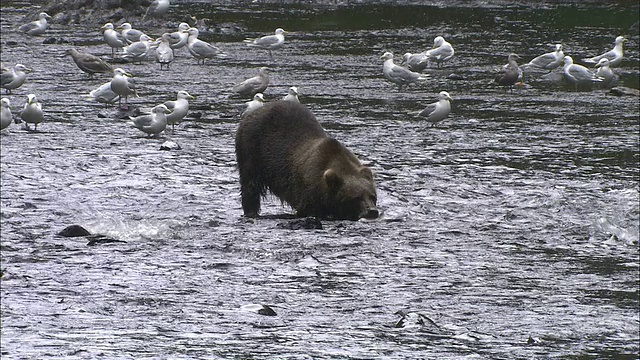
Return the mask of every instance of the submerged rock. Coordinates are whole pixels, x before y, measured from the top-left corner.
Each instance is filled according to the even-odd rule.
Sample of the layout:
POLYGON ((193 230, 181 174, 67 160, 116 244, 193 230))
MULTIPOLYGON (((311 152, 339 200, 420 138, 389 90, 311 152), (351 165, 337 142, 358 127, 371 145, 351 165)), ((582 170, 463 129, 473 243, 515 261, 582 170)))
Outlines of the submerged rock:
POLYGON ((627 87, 619 86, 621 87, 615 87, 610 90, 610 93, 617 96, 640 96, 640 90, 627 87))
POLYGON ((65 237, 78 237, 91 235, 91 233, 83 227, 79 225, 70 225, 72 226, 68 226, 59 232, 58 233, 57 235, 65 237))
POLYGON ((180 145, 173 141, 166 141, 160 146, 160 150, 168 151, 175 150, 180 150, 182 149, 180 145))
POLYGON ((241 306, 241 310, 249 312, 253 312, 259 314, 259 315, 270 316, 277 316, 277 314, 270 306, 261 304, 247 304, 249 305, 245 305, 241 306))
POLYGON ((305 217, 307 218, 296 219, 286 222, 278 223, 276 226, 279 228, 294 230, 307 229, 323 229, 322 223, 318 218, 314 217, 305 217))

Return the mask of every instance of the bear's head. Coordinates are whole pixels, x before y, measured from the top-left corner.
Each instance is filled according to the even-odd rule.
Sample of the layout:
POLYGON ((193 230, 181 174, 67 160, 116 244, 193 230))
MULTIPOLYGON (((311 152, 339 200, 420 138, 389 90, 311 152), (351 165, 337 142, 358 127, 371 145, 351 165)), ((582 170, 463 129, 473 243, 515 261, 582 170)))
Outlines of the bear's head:
POLYGON ((361 218, 376 219, 379 214, 376 204, 377 199, 375 185, 373 179, 373 175, 370 169, 364 166, 360 166, 353 172, 342 174, 331 168, 326 170, 323 175, 323 179, 329 191, 329 203, 332 207, 329 211, 331 216, 337 219, 357 220, 361 218))

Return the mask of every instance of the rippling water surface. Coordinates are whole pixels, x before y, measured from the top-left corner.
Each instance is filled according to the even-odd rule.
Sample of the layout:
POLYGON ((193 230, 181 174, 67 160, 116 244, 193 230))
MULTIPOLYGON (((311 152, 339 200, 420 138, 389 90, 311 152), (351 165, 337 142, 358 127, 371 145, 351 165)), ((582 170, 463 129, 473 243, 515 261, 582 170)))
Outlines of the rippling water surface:
MULTIPOLYGON (((605 89, 575 92, 570 85, 530 82, 511 93, 492 85, 493 73, 513 51, 527 61, 561 43, 575 60, 604 52, 618 34, 629 38, 618 84, 638 88, 638 5, 597 5, 442 3, 441 7, 370 5, 319 7, 281 5, 219 6, 181 2, 172 9, 170 29, 187 13, 214 19, 213 31, 200 36, 226 50, 230 58, 198 65, 183 48, 169 70, 161 72, 151 59, 141 65, 121 65, 134 74, 141 89, 131 105, 148 109, 185 89, 197 96, 187 121, 158 139, 148 139, 117 116, 117 111, 86 100, 84 95, 110 79, 105 74, 88 79, 63 52, 70 46, 107 58, 111 52, 95 27, 53 25, 48 34, 72 44, 42 44, 48 36, 29 38, 15 33, 27 10, 9 2, 1 11, 2 63, 20 62, 34 69, 24 86, 9 95, 15 115, 30 92, 41 98, 47 119, 35 133, 13 124, 1 133, 2 359, 68 358, 106 358, 511 359, 637 359, 639 337, 639 128, 638 97, 615 97, 605 89), (271 101, 284 95, 289 86, 299 86, 302 102, 314 111, 329 133, 344 143, 375 171, 382 217, 374 221, 324 221, 322 230, 285 230, 290 210, 273 197, 264 202, 262 219, 243 219, 233 143, 240 112, 247 100, 230 96, 229 87, 255 74, 259 66, 270 66, 272 83, 264 95, 271 101), (385 50, 400 54, 427 50, 436 35, 444 35, 456 49, 456 57, 442 69, 427 68, 431 80, 399 90, 382 78, 380 56, 385 50), (421 109, 443 89, 454 97, 452 116, 434 128, 407 114, 421 109), (272 32, 278 26, 290 31, 285 47, 270 60, 267 53, 248 48, 240 40, 272 32), (72 223, 123 242, 87 246, 87 238, 64 238, 55 234, 72 223), (277 316, 258 315, 250 304, 269 305, 277 316), (166 139, 179 143, 181 150, 159 151, 166 139), (395 326, 406 312, 404 327, 395 326), (464 80, 447 80, 453 72, 464 80)), ((130 21, 156 37, 163 31, 132 17, 130 21)))

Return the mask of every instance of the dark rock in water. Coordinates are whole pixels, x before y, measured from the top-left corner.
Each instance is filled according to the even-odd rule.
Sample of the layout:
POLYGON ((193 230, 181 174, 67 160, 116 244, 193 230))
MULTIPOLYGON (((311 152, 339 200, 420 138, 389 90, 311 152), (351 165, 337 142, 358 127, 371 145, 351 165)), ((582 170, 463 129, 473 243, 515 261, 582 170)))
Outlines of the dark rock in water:
POLYGON ((173 150, 181 150, 181 149, 180 145, 175 142, 171 141, 166 141, 161 145, 160 150, 170 151, 173 150))
POLYGON ((14 46, 18 45, 18 42, 13 40, 10 40, 5 43, 8 46, 14 46))
POLYGON ((401 310, 395 313, 401 316, 401 319, 393 326, 396 328, 411 328, 413 327, 427 329, 436 333, 440 332, 440 328, 435 322, 425 315, 421 313, 417 312, 413 312, 401 310))
POLYGON ((99 113, 98 111, 97 117, 100 118, 109 118, 110 116, 109 112, 105 111, 100 111, 99 113))
POLYGON ((254 312, 255 313, 266 316, 277 316, 277 314, 272 308, 267 305, 257 304, 247 304, 249 305, 244 305, 240 308, 244 311, 254 312))
POLYGON ((113 58, 108 60, 109 63, 116 64, 127 64, 131 62, 130 60, 123 58, 117 57, 119 58, 113 58))
POLYGON ((618 96, 640 96, 640 90, 627 87, 615 87, 610 90, 611 95, 612 94, 618 96))
POLYGON ((464 80, 464 77, 460 75, 453 73, 448 76, 447 75, 447 79, 452 80, 464 80))
POLYGON ((75 237, 86 236, 91 235, 91 233, 83 227, 79 225, 72 225, 67 227, 60 231, 57 235, 65 237, 75 237))
POLYGON ((316 217, 305 217, 307 218, 296 219, 286 222, 279 223, 276 225, 278 228, 294 230, 307 229, 323 229, 321 221, 316 217))
POLYGON ((194 112, 189 114, 189 117, 195 119, 200 119, 202 117, 202 113, 200 112, 194 112))
POLYGON ((89 237, 88 236, 89 242, 88 241, 87 246, 92 246, 110 243, 126 243, 126 241, 118 240, 101 235, 97 234, 99 235, 93 235, 89 237))
POLYGON ((67 39, 51 37, 46 39, 43 42, 43 44, 67 44, 70 42, 66 40, 67 39))

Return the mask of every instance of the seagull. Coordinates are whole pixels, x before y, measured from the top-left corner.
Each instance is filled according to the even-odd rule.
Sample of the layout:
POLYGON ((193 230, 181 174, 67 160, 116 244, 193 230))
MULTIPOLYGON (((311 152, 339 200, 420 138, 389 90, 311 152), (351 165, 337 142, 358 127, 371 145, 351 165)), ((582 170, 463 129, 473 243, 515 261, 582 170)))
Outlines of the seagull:
POLYGON ((609 61, 609 65, 613 67, 618 66, 622 62, 623 56, 623 42, 628 41, 622 36, 618 36, 615 40, 615 45, 613 49, 601 55, 586 59, 582 59, 583 62, 590 64, 596 64, 601 59, 606 57, 609 61))
POLYGON ((170 2, 169 0, 153 0, 147 9, 142 19, 143 22, 147 16, 160 17, 166 14, 169 8, 170 2))
POLYGON ((552 70, 560 66, 563 62, 564 57, 563 48, 561 44, 555 44, 555 52, 550 52, 536 57, 522 67, 525 68, 532 68, 548 70, 552 70))
POLYGON ((10 108, 10 100, 7 98, 3 98, 0 100, 1 102, 0 125, 0 130, 7 128, 11 123, 12 121, 12 114, 10 108))
POLYGON ((110 83, 110 87, 112 91, 119 95, 119 107, 121 104, 121 99, 124 97, 126 105, 128 102, 128 96, 132 94, 138 96, 135 86, 135 82, 132 78, 132 75, 121 68, 116 68, 114 71, 115 74, 110 83))
POLYGON ((453 100, 447 91, 441 91, 438 95, 438 101, 428 105, 422 110, 414 114, 426 118, 426 121, 431 122, 433 126, 444 119, 450 114, 451 108, 450 101, 454 101, 453 100))
POLYGON ((595 66, 598 68, 595 75, 603 79, 602 84, 604 86, 609 86, 615 82, 617 77, 614 72, 610 68, 610 61, 606 58, 601 58, 595 66))
POLYGON ((232 89, 232 91, 242 96, 253 97, 257 93, 263 92, 268 87, 270 80, 267 67, 261 67, 257 76, 247 79, 236 85, 232 89))
POLYGON ((91 54, 86 53, 82 53, 78 51, 74 48, 69 48, 65 53, 66 55, 70 55, 75 63, 83 72, 88 73, 90 78, 95 73, 113 73, 113 67, 101 59, 91 54))
POLYGON ((45 12, 41 12, 38 16, 38 20, 20 26, 19 30, 24 33, 31 36, 43 34, 46 30, 48 26, 47 20, 53 19, 45 12))
POLYGON ((115 104, 116 99, 119 95, 111 89, 111 81, 105 83, 98 88, 89 92, 89 96, 91 99, 104 104, 106 106, 115 104))
POLYGON ((126 44, 130 44, 139 41, 141 36, 145 34, 142 31, 132 28, 131 24, 127 22, 126 22, 122 24, 116 29, 122 29, 121 32, 126 44))
POLYGON ((190 27, 188 24, 183 22, 178 25, 178 31, 170 33, 171 40, 170 45, 173 50, 178 49, 183 47, 187 44, 189 36, 188 31, 190 27))
POLYGON ((512 53, 508 57, 508 63, 503 67, 502 72, 495 77, 495 81, 498 85, 511 87, 513 85, 517 82, 520 76, 520 69, 515 61, 521 58, 517 55, 512 53))
POLYGON ((173 48, 172 50, 170 42, 171 40, 171 33, 164 33, 161 37, 160 42, 155 52, 157 61, 160 65, 160 70, 162 70, 165 64, 168 71, 169 68, 169 64, 173 61, 174 57, 173 48))
POLYGON ((121 49, 127 44, 121 34, 116 31, 112 23, 107 23, 100 28, 103 33, 103 37, 105 41, 112 49, 112 57, 114 57, 114 53, 116 48, 121 49))
POLYGON ((28 98, 20 115, 21 119, 25 122, 25 126, 27 130, 30 130, 28 123, 32 123, 35 124, 34 130, 38 131, 37 130, 37 125, 43 121, 44 117, 41 105, 38 101, 36 95, 30 94, 26 97, 28 98))
POLYGON ((283 100, 286 101, 291 101, 295 102, 300 103, 298 96, 299 94, 297 87, 293 86, 289 88, 288 93, 287 95, 283 97, 283 100))
POLYGON ((142 34, 138 41, 134 42, 127 46, 123 48, 123 53, 122 58, 129 60, 134 64, 137 60, 140 64, 147 55, 150 49, 150 42, 153 40, 145 34, 142 34))
POLYGON ((393 59, 393 54, 390 52, 385 52, 380 58, 384 60, 383 69, 383 74, 386 79, 396 84, 398 84, 400 88, 406 84, 413 83, 426 80, 428 75, 422 75, 418 73, 409 70, 400 66, 394 64, 393 59))
POLYGON ((23 85, 26 79, 27 73, 33 70, 21 64, 17 64, 12 68, 8 69, 3 67, 1 72, 0 79, 0 88, 6 89, 6 93, 10 94, 12 90, 17 88, 23 85))
POLYGON ((166 116, 170 111, 165 105, 161 104, 156 106, 152 109, 150 114, 147 114, 135 117, 129 117, 130 120, 132 120, 132 125, 142 131, 148 134, 148 137, 153 136, 157 138, 159 135, 159 133, 165 130, 167 125, 167 120, 166 116))
POLYGON ((411 71, 420 72, 425 69, 428 64, 429 57, 424 53, 413 54, 408 52, 403 55, 404 62, 411 71))
POLYGON ((439 69, 441 63, 450 59, 454 56, 454 50, 451 44, 446 41, 442 36, 439 36, 434 39, 434 45, 433 49, 426 51, 425 54, 429 59, 431 61, 435 61, 439 69))
POLYGON ((175 125, 183 119, 187 114, 189 109, 189 99, 193 100, 195 97, 189 94, 187 91, 182 90, 177 92, 177 100, 173 101, 168 101, 163 104, 171 111, 166 117, 168 124, 172 125, 172 132, 175 128, 175 125))
POLYGON ((255 93, 253 100, 245 103, 247 107, 243 113, 241 114, 241 118, 243 118, 249 114, 253 112, 264 105, 264 97, 262 93, 257 93, 256 95, 255 93))
POLYGON ((285 39, 284 36, 287 32, 281 28, 277 28, 274 35, 269 35, 254 39, 245 39, 244 42, 250 47, 255 47, 267 50, 269 51, 270 58, 273 59, 272 50, 280 49, 284 44, 285 39))
POLYGON ((187 45, 189 51, 196 60, 197 58, 198 64, 201 58, 203 66, 206 59, 209 58, 215 58, 213 57, 224 58, 228 56, 225 53, 217 47, 213 45, 198 39, 199 32, 197 28, 189 28, 188 33, 189 35, 187 45))
POLYGON ((591 71, 584 66, 573 63, 573 59, 569 56, 564 56, 564 67, 563 69, 565 77, 572 83, 573 83, 577 92, 579 84, 589 84, 593 82, 601 82, 604 80, 602 78, 597 76, 591 71))

